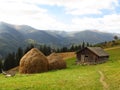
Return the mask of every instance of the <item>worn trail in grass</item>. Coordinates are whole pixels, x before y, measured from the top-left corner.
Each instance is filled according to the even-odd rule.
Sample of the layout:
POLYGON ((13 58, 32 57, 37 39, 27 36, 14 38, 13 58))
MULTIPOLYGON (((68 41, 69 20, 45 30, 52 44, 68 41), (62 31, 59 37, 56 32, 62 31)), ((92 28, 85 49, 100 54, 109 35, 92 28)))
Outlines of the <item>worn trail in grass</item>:
POLYGON ((104 79, 105 79, 105 77, 102 71, 98 71, 98 72, 100 75, 100 81, 103 86, 104 90, 109 90, 108 84, 106 83, 104 79))

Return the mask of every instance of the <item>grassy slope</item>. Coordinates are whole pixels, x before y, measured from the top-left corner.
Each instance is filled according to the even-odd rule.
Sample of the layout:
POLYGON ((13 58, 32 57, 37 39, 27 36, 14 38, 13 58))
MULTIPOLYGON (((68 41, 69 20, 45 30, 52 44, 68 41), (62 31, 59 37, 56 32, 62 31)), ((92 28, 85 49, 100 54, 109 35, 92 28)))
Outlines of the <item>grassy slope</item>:
POLYGON ((49 72, 38 74, 26 75, 22 75, 18 74, 14 77, 6 78, 2 75, 0 75, 0 90, 103 90, 103 86, 102 85, 99 81, 100 76, 98 72, 99 70, 102 71, 105 76, 105 80, 109 86, 109 89, 112 90, 120 90, 120 47, 118 50, 118 48, 116 49, 111 49, 106 51, 109 52, 110 56, 110 57, 109 61, 103 64, 86 66, 80 66, 74 65, 75 58, 74 58, 67 60, 68 68, 64 70, 51 71, 49 72))

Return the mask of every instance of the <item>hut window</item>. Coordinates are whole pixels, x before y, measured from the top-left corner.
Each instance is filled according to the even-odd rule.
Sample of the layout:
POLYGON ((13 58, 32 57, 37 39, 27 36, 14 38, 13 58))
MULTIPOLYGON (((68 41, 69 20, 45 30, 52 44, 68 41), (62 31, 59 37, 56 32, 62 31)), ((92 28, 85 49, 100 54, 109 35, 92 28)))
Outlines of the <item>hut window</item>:
POLYGON ((87 57, 89 56, 84 56, 87 57))

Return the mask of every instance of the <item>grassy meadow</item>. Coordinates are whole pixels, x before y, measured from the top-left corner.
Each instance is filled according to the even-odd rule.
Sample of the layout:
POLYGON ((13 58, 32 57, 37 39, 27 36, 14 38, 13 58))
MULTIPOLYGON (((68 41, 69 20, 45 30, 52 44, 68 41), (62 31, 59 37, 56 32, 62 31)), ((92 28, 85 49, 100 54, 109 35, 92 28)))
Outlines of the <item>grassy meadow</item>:
POLYGON ((43 73, 37 74, 23 75, 17 74, 16 76, 7 78, 1 74, 0 75, 0 90, 104 90, 103 86, 100 81, 100 75, 98 72, 98 71, 102 71, 105 77, 105 81, 108 85, 108 90, 120 90, 120 48, 116 48, 114 49, 107 49, 107 51, 110 55, 109 61, 106 62, 106 63, 95 65, 90 65, 86 66, 80 65, 75 65, 75 58, 73 58, 66 60, 67 64, 67 69, 61 70, 51 71, 43 73))

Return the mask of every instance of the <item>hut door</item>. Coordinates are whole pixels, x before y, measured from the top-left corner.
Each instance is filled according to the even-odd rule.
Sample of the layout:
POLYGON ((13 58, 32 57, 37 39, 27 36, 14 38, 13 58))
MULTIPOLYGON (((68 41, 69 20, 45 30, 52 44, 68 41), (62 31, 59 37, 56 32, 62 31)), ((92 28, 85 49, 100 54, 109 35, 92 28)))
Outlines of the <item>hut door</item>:
POLYGON ((85 55, 81 55, 81 62, 84 62, 85 60, 85 55))

